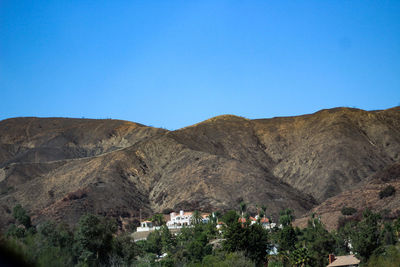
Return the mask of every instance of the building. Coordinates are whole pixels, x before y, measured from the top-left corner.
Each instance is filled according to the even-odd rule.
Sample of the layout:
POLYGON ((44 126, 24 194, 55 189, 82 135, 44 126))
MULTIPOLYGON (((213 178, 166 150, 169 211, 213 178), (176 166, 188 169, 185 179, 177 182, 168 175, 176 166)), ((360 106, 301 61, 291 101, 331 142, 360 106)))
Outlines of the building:
MULTIPOLYGON (((193 216, 194 212, 185 212, 182 210, 178 213, 174 212, 170 213, 170 219, 167 223, 168 228, 173 228, 185 226, 189 226, 189 225, 193 224, 193 216)), ((202 223, 208 223, 210 218, 210 213, 200 213, 202 223)))
MULTIPOLYGON (((202 216, 202 223, 209 223, 210 219, 210 213, 202 213, 201 218, 202 216)), ((212 216, 214 216, 213 213, 212 216)))
MULTIPOLYGON (((274 223, 270 223, 268 218, 259 218, 259 216, 257 215, 254 217, 249 216, 250 225, 257 223, 261 224, 265 229, 271 229, 275 227, 277 225, 274 223)), ((244 223, 247 221, 246 218, 239 218, 239 220, 238 221, 243 224, 244 223)))
POLYGON ((138 232, 151 231, 155 230, 156 229, 160 227, 155 227, 153 226, 153 222, 149 221, 143 221, 141 222, 140 223, 140 227, 137 227, 136 231, 138 232))
POLYGON ((178 213, 174 212, 170 213, 170 219, 167 223, 167 225, 168 227, 185 226, 191 225, 192 221, 193 212, 185 212, 182 210, 178 213))
POLYGON ((358 259, 353 255, 340 256, 336 256, 332 254, 330 254, 329 257, 329 265, 326 266, 329 267, 339 267, 337 266, 346 267, 358 267, 360 262, 360 260, 358 259))

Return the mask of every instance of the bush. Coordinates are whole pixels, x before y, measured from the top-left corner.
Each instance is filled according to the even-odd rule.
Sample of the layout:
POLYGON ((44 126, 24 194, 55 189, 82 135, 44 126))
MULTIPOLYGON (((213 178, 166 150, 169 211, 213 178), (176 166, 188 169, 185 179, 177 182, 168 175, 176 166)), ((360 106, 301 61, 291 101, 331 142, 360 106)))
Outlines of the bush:
POLYGON ((347 206, 343 207, 341 210, 341 213, 344 215, 352 215, 358 211, 355 208, 351 207, 345 207, 347 206))
POLYGON ((389 185, 379 192, 379 196, 381 200, 382 199, 386 197, 392 196, 395 193, 396 189, 391 185, 389 185))
POLYGON ((162 213, 163 214, 164 214, 168 215, 174 211, 174 210, 170 208, 167 208, 163 210, 162 213))

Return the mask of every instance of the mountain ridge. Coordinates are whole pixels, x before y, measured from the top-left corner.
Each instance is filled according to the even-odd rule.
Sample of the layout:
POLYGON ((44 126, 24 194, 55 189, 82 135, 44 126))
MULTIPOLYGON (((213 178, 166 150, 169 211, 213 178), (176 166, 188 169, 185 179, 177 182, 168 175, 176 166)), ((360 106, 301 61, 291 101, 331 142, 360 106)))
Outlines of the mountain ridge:
POLYGON ((240 201, 254 204, 249 207, 251 213, 256 211, 255 204, 267 204, 270 216, 276 216, 281 208, 294 207, 297 216, 305 214, 320 203, 349 189, 360 185, 373 174, 398 161, 400 157, 400 107, 378 111, 367 111, 350 108, 328 109, 305 115, 252 120, 233 115, 221 115, 187 127, 172 131, 127 121, 56 118, 13 118, 0 121, 0 213, 5 216, 0 221, 0 227, 4 228, 12 219, 10 213, 13 205, 20 202, 32 213, 35 223, 50 218, 74 224, 81 214, 89 212, 112 216, 118 219, 121 226, 138 219, 140 213, 145 216, 168 209, 198 209, 208 211, 216 209, 225 210, 237 207, 240 201))

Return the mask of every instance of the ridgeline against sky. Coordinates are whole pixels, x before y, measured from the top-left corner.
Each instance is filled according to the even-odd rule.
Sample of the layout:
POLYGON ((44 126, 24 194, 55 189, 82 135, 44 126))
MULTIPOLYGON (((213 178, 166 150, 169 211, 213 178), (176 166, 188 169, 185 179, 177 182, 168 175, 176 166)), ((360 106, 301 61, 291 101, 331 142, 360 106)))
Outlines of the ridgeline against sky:
POLYGON ((234 114, 252 118, 263 118, 281 115, 294 115, 314 112, 320 109, 341 106, 355 107, 369 110, 389 108, 400 104, 400 1, 394 1, 191 1, 33 1, 5 1, 0 2, 0 90, 1 94, 0 119, 21 116, 50 116, 124 119, 158 127, 174 129, 189 125, 220 114, 234 114))

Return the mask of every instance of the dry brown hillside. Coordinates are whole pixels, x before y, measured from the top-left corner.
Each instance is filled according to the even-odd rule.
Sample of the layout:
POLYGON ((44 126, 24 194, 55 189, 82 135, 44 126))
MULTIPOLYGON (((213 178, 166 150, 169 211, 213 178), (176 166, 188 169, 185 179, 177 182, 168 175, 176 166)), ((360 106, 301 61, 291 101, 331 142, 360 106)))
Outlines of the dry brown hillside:
POLYGON ((11 209, 18 201, 30 211, 36 222, 46 219, 63 220, 73 225, 82 213, 90 212, 112 216, 123 222, 139 218, 140 208, 144 216, 170 208, 210 210, 236 208, 241 200, 254 204, 249 207, 254 210, 255 204, 267 204, 269 214, 276 214, 281 208, 292 207, 298 216, 304 214, 321 202, 350 188, 357 188, 371 175, 400 160, 400 107, 387 110, 369 112, 356 109, 340 108, 320 111, 314 114, 294 117, 252 120, 230 115, 219 116, 189 127, 173 131, 163 130, 125 121, 54 118, 17 118, 0 121, 0 227, 4 228, 11 220, 11 209))

